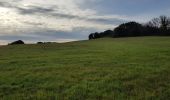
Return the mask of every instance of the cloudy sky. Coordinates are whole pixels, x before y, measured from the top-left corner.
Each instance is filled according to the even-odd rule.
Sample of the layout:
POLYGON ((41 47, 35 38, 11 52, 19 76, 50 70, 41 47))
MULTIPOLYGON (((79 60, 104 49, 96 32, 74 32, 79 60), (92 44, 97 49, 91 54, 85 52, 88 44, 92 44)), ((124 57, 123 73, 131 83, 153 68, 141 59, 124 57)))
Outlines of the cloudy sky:
POLYGON ((89 33, 99 31, 103 31, 109 29, 113 29, 118 25, 124 22, 131 21, 138 21, 143 23, 151 19, 160 15, 165 15, 170 16, 170 0, 0 0, 0 44, 5 44, 15 40, 19 40, 20 39, 25 41, 28 43, 34 43, 38 41, 50 41, 63 42, 70 41, 87 39, 89 33))

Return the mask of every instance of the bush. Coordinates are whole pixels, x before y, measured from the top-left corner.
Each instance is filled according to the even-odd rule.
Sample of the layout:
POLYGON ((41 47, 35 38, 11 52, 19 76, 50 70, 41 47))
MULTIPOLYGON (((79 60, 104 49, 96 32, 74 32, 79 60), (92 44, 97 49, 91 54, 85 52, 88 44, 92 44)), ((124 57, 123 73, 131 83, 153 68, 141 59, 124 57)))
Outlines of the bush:
POLYGON ((37 42, 37 44, 45 44, 42 42, 37 42))
POLYGON ((16 45, 21 44, 25 44, 22 40, 19 40, 15 41, 9 44, 10 45, 16 45))

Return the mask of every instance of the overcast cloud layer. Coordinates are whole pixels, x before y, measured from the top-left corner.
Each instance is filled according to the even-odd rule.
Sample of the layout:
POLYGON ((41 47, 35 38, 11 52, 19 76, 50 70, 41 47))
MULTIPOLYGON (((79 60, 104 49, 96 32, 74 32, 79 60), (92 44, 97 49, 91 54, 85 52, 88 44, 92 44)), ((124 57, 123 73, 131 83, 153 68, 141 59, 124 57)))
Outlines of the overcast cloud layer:
POLYGON ((170 6, 169 8, 170 1, 166 0, 163 1, 159 0, 100 0, 46 0, 48 1, 42 0, 0 0, 0 44, 5 44, 15 40, 21 39, 29 43, 40 41, 51 41, 62 42, 78 40, 87 39, 88 34, 92 32, 98 31, 102 31, 108 29, 114 29, 118 25, 124 22, 131 21, 136 21, 145 22, 149 20, 153 17, 156 17, 160 15, 166 15, 170 14, 170 6))

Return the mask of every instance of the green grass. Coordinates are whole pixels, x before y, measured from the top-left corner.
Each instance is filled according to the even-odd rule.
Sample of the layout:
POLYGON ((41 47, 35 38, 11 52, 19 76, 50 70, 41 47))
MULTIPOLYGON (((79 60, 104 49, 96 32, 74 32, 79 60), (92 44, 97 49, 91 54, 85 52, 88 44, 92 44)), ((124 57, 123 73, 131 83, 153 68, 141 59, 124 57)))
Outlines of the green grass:
POLYGON ((60 44, 51 44, 29 45, 20 45, 6 46, 0 47, 0 100, 170 100, 170 37, 135 37, 133 38, 101 39, 89 41, 84 41, 60 44))

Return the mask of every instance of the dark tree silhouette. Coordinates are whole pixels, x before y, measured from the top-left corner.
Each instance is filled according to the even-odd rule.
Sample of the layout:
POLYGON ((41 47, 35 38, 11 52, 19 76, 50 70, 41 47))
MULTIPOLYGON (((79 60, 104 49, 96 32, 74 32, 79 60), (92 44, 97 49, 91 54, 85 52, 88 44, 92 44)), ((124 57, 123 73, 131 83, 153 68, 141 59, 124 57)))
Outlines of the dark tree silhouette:
POLYGON ((89 40, 94 39, 106 37, 113 37, 114 36, 114 32, 112 30, 109 30, 99 33, 98 32, 92 33, 89 35, 89 40))
POLYGON ((113 37, 114 35, 114 31, 110 30, 107 30, 101 33, 101 37, 113 37))
POLYGON ((154 31, 155 34, 153 35, 162 35, 160 36, 170 35, 170 18, 166 16, 160 16, 159 18, 155 18, 151 20, 151 21, 146 24, 146 27, 147 25, 150 29, 151 30, 152 28, 152 31, 147 31, 153 33, 154 31))
POLYGON ((114 37, 121 37, 136 36, 142 36, 143 30, 144 27, 140 24, 136 22, 127 22, 129 23, 122 24, 116 28, 115 27, 114 33, 114 37))
POLYGON ((161 23, 160 22, 159 18, 155 18, 153 19, 146 24, 148 27, 159 28, 161 23))
POLYGON ((164 30, 167 30, 170 23, 170 18, 169 18, 165 16, 160 16, 160 24, 161 24, 160 28, 164 30))
POLYGON ((97 39, 95 38, 100 38, 100 34, 97 32, 95 33, 94 34, 94 38, 97 39))
POLYGON ((89 40, 90 40, 94 39, 94 34, 92 32, 89 36, 89 40))
POLYGON ((43 42, 37 42, 37 44, 43 44, 43 42))
POLYGON ((97 33, 92 33, 89 35, 89 39, 94 39, 106 37, 126 37, 143 36, 170 36, 170 17, 164 16, 160 16, 160 17, 152 19, 152 20, 147 23, 143 25, 139 23, 135 22, 130 22, 122 24, 115 28, 114 31, 110 30, 107 30, 103 32, 99 33, 95 32, 97 33))
POLYGON ((13 45, 22 44, 26 44, 21 40, 17 40, 19 41, 15 41, 9 44, 9 45, 13 45))

